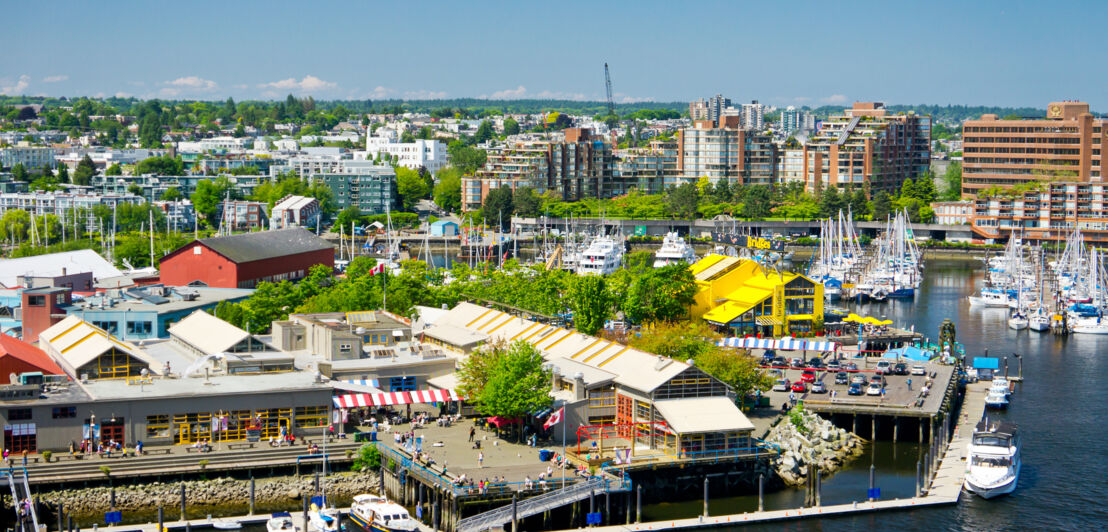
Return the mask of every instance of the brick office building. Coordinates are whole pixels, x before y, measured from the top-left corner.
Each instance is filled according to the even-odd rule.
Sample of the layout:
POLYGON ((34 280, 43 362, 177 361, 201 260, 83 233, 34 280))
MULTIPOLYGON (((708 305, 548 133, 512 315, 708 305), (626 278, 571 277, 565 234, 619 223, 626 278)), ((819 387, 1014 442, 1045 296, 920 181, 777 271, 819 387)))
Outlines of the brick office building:
POLYGON ((294 281, 306 276, 311 267, 318 264, 334 268, 334 247, 325 240, 302 228, 284 229, 196 240, 172 252, 161 260, 161 280, 168 286, 200 285, 225 288, 254 288, 260 282, 294 281))

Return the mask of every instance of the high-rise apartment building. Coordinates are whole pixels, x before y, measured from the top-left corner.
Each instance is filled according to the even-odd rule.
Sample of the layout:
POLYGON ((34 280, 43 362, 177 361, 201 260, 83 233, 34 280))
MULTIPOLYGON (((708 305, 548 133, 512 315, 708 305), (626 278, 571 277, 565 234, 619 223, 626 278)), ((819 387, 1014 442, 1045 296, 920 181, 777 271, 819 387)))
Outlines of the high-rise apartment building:
POLYGON ((778 129, 785 134, 792 134, 799 131, 811 131, 815 129, 815 117, 811 112, 798 109, 789 105, 786 109, 780 112, 778 123, 778 129))
POLYGON ((709 121, 698 121, 691 127, 678 131, 677 150, 677 169, 679 182, 695 181, 706 176, 713 184, 722 179, 735 184, 741 183, 772 184, 774 179, 776 147, 771 137, 743 129, 740 116, 722 116, 718 128, 709 121))
POLYGON ((634 184, 640 192, 648 194, 660 194, 668 188, 677 184, 678 171, 677 162, 677 143, 672 141, 655 140, 650 142, 648 147, 617 150, 614 153, 615 158, 614 175, 616 179, 629 184, 634 184))
POLYGON ((916 179, 928 172, 930 164, 930 118, 911 113, 890 115, 882 103, 868 102, 857 102, 842 115, 829 117, 818 132, 813 135, 804 146, 806 188, 815 192, 829 186, 844 188, 863 188, 871 193, 879 191, 895 192, 906 179, 916 179))
POLYGON ((1045 118, 1013 120, 1002 120, 991 114, 983 115, 979 120, 967 120, 963 126, 963 169, 962 192, 964 196, 973 197, 983 190, 993 187, 1005 187, 1033 181, 1099 182, 1103 180, 1103 144, 1108 135, 1108 120, 1093 117, 1087 103, 1072 101, 1049 103, 1045 118))
POLYGON ((706 120, 717 123, 724 110, 731 106, 731 100, 718 94, 716 96, 706 99, 701 99, 690 103, 690 118, 694 121, 706 120))

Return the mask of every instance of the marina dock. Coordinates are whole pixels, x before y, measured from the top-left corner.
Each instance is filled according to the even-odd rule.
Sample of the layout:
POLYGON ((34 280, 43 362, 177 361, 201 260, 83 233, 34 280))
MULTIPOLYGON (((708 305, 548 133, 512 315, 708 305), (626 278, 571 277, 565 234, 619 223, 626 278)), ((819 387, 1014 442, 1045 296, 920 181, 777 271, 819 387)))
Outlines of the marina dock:
POLYGON ((966 451, 974 427, 984 415, 985 407, 984 399, 989 385, 988 381, 967 385, 964 401, 948 442, 939 447, 945 450, 936 467, 932 467, 920 496, 903 499, 862 501, 846 504, 754 512, 715 516, 700 516, 691 518, 598 527, 591 529, 600 532, 663 530, 688 529, 730 526, 752 523, 763 523, 819 517, 838 516, 885 511, 907 510, 958 503, 961 495, 964 480, 966 451))

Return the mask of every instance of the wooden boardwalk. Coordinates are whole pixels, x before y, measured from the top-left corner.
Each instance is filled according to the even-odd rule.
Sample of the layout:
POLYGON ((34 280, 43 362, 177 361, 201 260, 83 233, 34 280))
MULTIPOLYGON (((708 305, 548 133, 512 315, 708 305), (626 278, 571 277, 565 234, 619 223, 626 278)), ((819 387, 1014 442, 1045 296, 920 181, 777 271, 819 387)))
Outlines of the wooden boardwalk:
POLYGON ((974 428, 983 416, 985 408, 984 399, 990 383, 978 382, 967 386, 964 401, 951 438, 940 464, 930 482, 925 495, 913 498, 859 502, 837 505, 691 518, 591 528, 597 532, 664 530, 733 526, 748 523, 758 523, 874 512, 912 509, 957 503, 961 495, 964 481, 966 451, 974 428))

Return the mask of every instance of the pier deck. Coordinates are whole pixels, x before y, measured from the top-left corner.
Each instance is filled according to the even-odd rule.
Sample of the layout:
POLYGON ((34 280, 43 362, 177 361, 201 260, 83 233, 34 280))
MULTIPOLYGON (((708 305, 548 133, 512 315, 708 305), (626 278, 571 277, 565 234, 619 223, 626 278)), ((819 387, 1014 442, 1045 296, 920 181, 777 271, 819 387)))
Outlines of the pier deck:
POLYGON ((735 526, 748 523, 761 523, 817 517, 836 516, 883 511, 904 510, 957 503, 961 495, 964 480, 966 451, 974 427, 984 415, 984 399, 989 386, 988 381, 967 385, 965 399, 943 458, 923 496, 903 499, 869 501, 827 506, 822 506, 670 520, 592 528, 596 532, 690 529, 706 527, 735 526))

